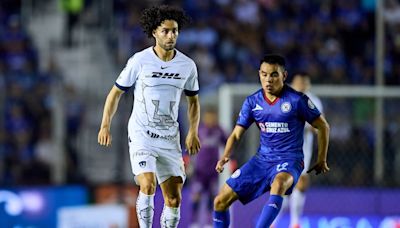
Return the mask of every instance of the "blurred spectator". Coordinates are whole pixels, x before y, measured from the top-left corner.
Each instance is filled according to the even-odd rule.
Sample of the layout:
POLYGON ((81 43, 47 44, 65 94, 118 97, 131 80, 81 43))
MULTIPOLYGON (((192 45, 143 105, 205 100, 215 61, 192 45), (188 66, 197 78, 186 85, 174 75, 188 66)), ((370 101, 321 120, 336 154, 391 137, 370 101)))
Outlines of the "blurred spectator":
POLYGON ((66 16, 65 35, 65 39, 64 43, 66 47, 71 47, 75 45, 75 43, 73 35, 74 29, 78 23, 79 17, 84 7, 84 0, 60 0, 60 3, 63 10, 66 16))
POLYGON ((197 154, 192 162, 193 170, 193 179, 191 183, 192 203, 192 211, 191 228, 198 228, 207 225, 211 226, 212 223, 211 216, 213 208, 213 198, 217 192, 218 182, 218 174, 215 170, 216 161, 219 159, 219 148, 225 145, 227 136, 226 135, 218 124, 218 117, 216 109, 213 107, 206 107, 202 117, 203 117, 199 128, 199 137, 202 144, 201 151, 197 154), (207 213, 200 213, 202 199, 207 199, 207 213), (206 221, 202 220, 199 216, 206 215, 206 221), (202 197, 204 193, 205 197, 202 197))
POLYGON ((0 167, 0 184, 5 185, 14 185, 47 184, 51 184, 50 175, 51 172, 49 164, 42 160, 43 157, 42 152, 37 153, 37 151, 44 151, 43 140, 41 132, 41 123, 45 120, 51 121, 50 109, 51 109, 49 88, 47 84, 43 82, 41 75, 38 71, 38 56, 29 36, 20 20, 21 1, 2 1, 0 4, 0 87, 1 91, 0 108, 1 112, 0 123, 0 156, 2 160, 0 167))
POLYGON ((388 25, 392 25, 400 23, 400 5, 398 1, 396 0, 388 0, 384 2, 386 3, 386 4, 385 8, 384 15, 385 20, 390 24, 388 25))
POLYGON ((67 180, 74 183, 82 181, 83 179, 81 172, 80 165, 78 158, 77 142, 78 138, 79 131, 80 131, 84 115, 84 105, 80 99, 80 98, 75 90, 72 86, 67 86, 65 89, 66 97, 65 106, 66 116, 66 152, 67 174, 67 180))

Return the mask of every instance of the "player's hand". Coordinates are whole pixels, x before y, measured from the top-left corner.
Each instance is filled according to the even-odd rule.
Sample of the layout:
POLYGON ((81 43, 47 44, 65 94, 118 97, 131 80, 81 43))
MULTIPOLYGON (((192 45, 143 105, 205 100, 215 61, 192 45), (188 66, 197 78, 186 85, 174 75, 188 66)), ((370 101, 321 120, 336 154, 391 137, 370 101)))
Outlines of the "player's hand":
POLYGON ((200 146, 200 141, 197 133, 189 132, 186 138, 185 143, 186 148, 189 154, 190 155, 194 155, 198 153, 200 149, 201 145, 200 146))
POLYGON ((224 166, 230 159, 227 157, 222 157, 217 163, 216 168, 215 168, 218 173, 220 173, 224 170, 224 166))
POLYGON ((98 135, 98 143, 103 146, 111 146, 112 138, 110 131, 110 129, 106 127, 104 127, 100 129, 98 135))
POLYGON ((317 161, 307 172, 307 173, 311 173, 314 170, 316 174, 317 175, 321 173, 325 173, 329 171, 330 170, 328 166, 326 161, 317 161))

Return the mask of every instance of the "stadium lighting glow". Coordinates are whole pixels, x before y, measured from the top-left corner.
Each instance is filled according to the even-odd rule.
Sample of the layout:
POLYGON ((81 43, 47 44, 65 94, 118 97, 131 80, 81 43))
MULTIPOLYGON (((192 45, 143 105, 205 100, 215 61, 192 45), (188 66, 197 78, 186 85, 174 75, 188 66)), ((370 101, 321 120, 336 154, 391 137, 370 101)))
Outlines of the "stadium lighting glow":
POLYGON ((25 210, 31 212, 38 212, 42 210, 44 205, 44 200, 41 194, 37 192, 28 191, 24 191, 20 193, 20 196, 23 202, 25 210))
POLYGON ((1 191, 0 192, 0 203, 4 202, 5 207, 4 208, 6 213, 10 215, 11 216, 17 216, 21 214, 23 210, 23 203, 20 197, 16 194, 12 192, 4 190, 3 190, 1 191))

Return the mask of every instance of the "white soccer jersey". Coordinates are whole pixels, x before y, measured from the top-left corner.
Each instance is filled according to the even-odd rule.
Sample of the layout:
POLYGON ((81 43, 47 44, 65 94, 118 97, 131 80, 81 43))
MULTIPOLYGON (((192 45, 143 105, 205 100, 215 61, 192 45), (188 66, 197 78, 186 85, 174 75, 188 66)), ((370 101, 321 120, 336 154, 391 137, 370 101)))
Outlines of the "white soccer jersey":
POLYGON ((128 132, 130 139, 134 144, 141 145, 149 145, 161 148, 175 149, 180 147, 179 125, 177 121, 178 115, 178 110, 181 97, 182 91, 191 96, 197 94, 199 89, 197 69, 194 61, 176 49, 176 54, 172 60, 165 62, 158 58, 152 47, 137 53, 130 58, 126 66, 120 74, 115 84, 119 88, 126 91, 134 85, 134 101, 133 110, 128 125, 128 132))
MULTIPOLYGON (((312 156, 314 134, 311 129, 313 128, 310 124, 306 123, 304 134, 303 150, 304 156, 304 167, 303 174, 307 171, 308 171, 310 164, 312 156)), ((310 92, 306 92, 308 93, 305 93, 315 105, 322 114, 323 112, 323 108, 321 100, 316 96, 310 92)))

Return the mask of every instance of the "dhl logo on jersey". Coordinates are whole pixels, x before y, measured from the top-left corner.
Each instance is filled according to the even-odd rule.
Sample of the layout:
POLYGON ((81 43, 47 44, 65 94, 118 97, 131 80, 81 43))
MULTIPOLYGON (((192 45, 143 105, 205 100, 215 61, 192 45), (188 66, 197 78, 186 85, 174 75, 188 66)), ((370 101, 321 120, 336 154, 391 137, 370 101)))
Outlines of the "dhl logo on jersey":
POLYGON ((152 72, 152 75, 150 75, 146 77, 157 78, 174 79, 183 79, 183 78, 178 76, 181 74, 177 73, 168 73, 156 72, 152 72))

